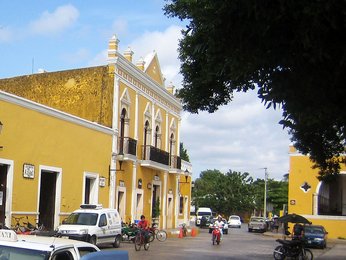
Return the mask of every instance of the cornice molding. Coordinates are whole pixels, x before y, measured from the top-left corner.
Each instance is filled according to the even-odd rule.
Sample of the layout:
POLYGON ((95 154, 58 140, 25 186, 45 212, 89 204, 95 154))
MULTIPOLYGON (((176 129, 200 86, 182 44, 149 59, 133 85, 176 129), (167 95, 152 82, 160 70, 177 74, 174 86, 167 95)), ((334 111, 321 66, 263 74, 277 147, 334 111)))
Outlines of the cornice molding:
POLYGON ((132 63, 131 63, 121 54, 117 53, 117 57, 108 62, 115 65, 115 73, 125 82, 129 84, 133 87, 138 90, 139 93, 154 100, 159 102, 162 106, 167 107, 171 110, 178 114, 182 111, 182 105, 179 100, 175 97, 163 87, 157 83, 132 63), (155 94, 160 98, 154 98, 155 94))

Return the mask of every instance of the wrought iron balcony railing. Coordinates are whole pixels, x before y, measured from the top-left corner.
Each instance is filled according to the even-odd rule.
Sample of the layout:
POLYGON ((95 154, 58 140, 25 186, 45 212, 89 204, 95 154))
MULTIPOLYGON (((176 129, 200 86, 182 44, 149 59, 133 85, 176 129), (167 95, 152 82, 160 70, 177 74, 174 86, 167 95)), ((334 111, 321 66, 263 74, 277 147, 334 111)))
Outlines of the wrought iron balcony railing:
POLYGON ((170 158, 170 164, 169 164, 171 168, 177 169, 181 169, 181 159, 180 157, 175 155, 171 155, 170 158))
POLYGON ((137 140, 133 139, 129 137, 119 137, 119 145, 118 149, 119 153, 124 154, 130 154, 136 156, 137 154, 137 140))
POLYGON ((158 148, 154 147, 150 145, 143 145, 142 148, 142 154, 141 159, 144 160, 149 160, 166 165, 169 165, 169 161, 170 157, 169 153, 158 148))

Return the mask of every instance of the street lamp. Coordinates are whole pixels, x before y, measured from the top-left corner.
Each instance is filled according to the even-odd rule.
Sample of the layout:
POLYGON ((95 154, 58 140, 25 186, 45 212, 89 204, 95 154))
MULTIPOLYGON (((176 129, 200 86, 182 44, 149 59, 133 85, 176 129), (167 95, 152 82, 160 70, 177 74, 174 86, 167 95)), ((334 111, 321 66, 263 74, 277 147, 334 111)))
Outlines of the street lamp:
MULTIPOLYGON (((0 120, 0 135, 3 127, 3 126, 2 122, 0 120)), ((4 148, 2 147, 4 146, 0 146, 0 149, 4 148)))

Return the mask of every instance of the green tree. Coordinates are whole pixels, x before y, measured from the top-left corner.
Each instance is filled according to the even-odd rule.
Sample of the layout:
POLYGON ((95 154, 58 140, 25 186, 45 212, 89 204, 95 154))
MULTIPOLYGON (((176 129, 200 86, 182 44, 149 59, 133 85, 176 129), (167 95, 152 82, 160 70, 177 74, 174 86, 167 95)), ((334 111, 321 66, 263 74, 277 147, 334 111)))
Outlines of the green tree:
POLYGON ((229 103, 232 99, 234 91, 246 91, 257 88, 258 96, 267 107, 282 106, 283 117, 280 123, 289 130, 294 146, 304 154, 309 154, 316 167, 319 167, 321 177, 339 172, 341 163, 346 163, 346 158, 339 159, 339 155, 345 151, 346 139, 346 110, 343 105, 346 94, 346 36, 346 1, 338 0, 309 1, 233 0, 226 1, 214 0, 200 0, 196 1, 180 0, 173 0, 163 8, 168 17, 175 17, 189 21, 179 45, 179 56, 182 63, 181 72, 184 78, 182 88, 178 93, 186 110, 197 114, 199 110, 214 112, 221 105, 229 103))
POLYGON ((251 212, 254 207, 254 190, 252 185, 253 179, 246 173, 234 172, 230 171, 225 174, 222 173, 218 170, 206 170, 201 173, 199 178, 196 179, 193 191, 194 204, 198 207, 210 207, 216 213, 227 215, 235 214, 241 212, 251 212))
POLYGON ((180 146, 180 155, 181 159, 186 161, 189 162, 190 162, 190 159, 187 151, 184 147, 183 143, 181 141, 180 146))
MULTIPOLYGON (((288 182, 284 180, 282 181, 278 181, 271 179, 267 179, 267 206, 270 202, 273 206, 273 214, 279 215, 279 211, 283 209, 283 205, 288 203, 288 182)), ((258 179, 253 182, 255 193, 255 209, 263 212, 264 202, 264 189, 265 183, 264 179, 258 179)))

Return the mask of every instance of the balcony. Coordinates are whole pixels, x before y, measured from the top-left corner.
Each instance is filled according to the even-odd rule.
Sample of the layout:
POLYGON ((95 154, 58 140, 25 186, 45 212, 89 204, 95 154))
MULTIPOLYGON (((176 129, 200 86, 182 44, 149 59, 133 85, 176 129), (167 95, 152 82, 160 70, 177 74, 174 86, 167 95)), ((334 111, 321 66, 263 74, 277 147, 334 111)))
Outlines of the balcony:
POLYGON ((170 158, 170 162, 169 164, 170 168, 169 172, 172 173, 180 173, 181 171, 181 163, 182 161, 180 157, 175 155, 171 155, 170 158))
POLYGON ((137 156, 137 140, 133 139, 129 137, 119 137, 118 148, 119 154, 120 154, 124 156, 124 160, 135 160, 137 156))
POLYGON ((170 157, 169 153, 158 148, 154 147, 150 145, 143 145, 141 151, 142 151, 141 158, 141 166, 143 166, 151 168, 158 170, 164 170, 168 171, 169 169, 170 157))

